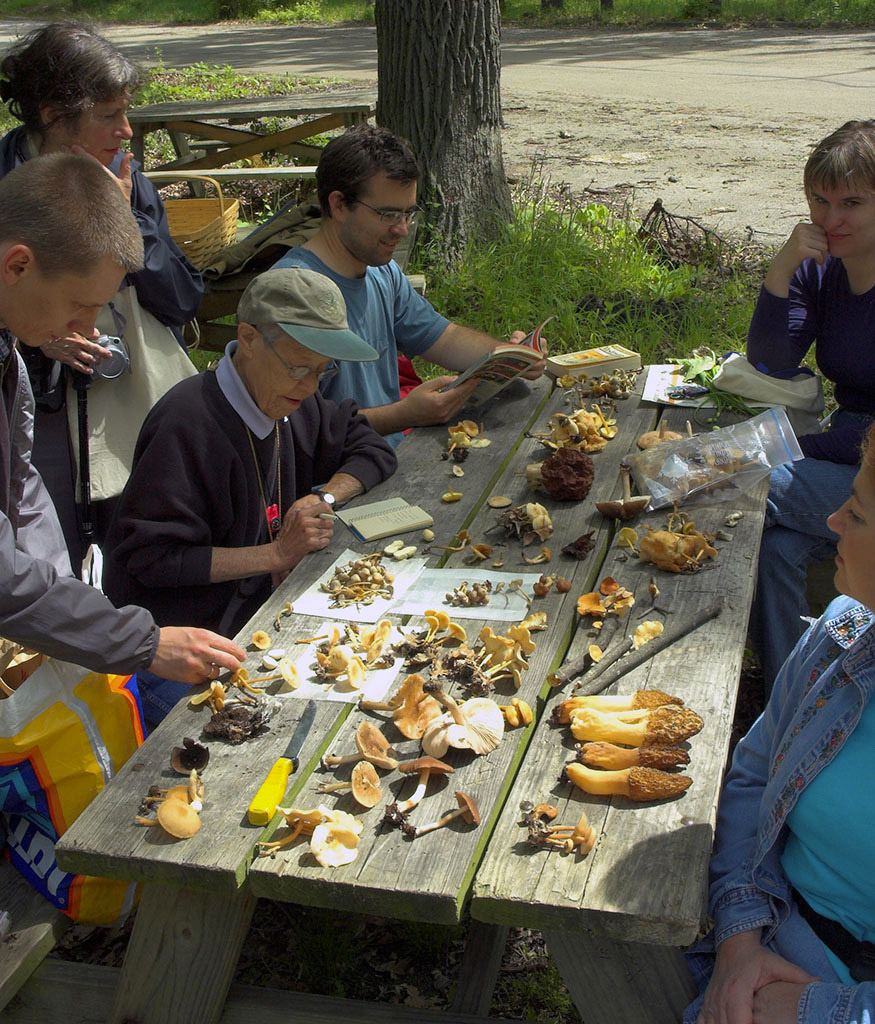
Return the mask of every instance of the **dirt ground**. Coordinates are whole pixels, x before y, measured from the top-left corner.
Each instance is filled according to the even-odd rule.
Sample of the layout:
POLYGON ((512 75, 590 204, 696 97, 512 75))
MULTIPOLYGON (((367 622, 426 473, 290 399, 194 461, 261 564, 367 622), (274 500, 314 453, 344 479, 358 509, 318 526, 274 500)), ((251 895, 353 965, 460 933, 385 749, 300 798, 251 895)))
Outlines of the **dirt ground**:
POLYGON ((511 177, 525 177, 535 167, 555 184, 567 183, 575 194, 588 190, 595 200, 601 192, 626 196, 634 212, 642 216, 659 197, 670 212, 695 218, 722 236, 744 237, 771 246, 783 240, 806 211, 801 185, 802 169, 809 147, 835 127, 831 119, 790 117, 780 126, 766 119, 753 119, 732 110, 712 111, 665 101, 607 103, 600 99, 545 91, 533 96, 505 92, 503 99, 505 168, 511 177))

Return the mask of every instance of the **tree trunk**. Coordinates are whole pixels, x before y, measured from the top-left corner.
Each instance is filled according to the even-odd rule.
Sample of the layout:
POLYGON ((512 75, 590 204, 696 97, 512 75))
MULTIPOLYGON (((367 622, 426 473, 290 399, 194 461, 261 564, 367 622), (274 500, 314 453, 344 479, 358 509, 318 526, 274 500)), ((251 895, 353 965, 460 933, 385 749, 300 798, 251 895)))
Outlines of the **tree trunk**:
POLYGON ((376 0, 375 12, 378 52, 377 122, 411 141, 421 169, 419 201, 425 210, 425 233, 440 237, 448 260, 459 254, 472 235, 493 236, 499 223, 512 219, 512 205, 503 165, 500 134, 501 123, 499 34, 500 30, 499 0, 376 0))

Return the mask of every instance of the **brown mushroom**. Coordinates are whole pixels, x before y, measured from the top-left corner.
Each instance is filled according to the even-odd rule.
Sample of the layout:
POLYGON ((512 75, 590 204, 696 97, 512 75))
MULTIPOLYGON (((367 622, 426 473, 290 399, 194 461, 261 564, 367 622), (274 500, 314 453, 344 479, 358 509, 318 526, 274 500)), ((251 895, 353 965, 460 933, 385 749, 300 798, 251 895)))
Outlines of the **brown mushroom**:
POLYGON ((198 743, 190 737, 184 737, 182 746, 173 747, 171 754, 171 766, 179 774, 188 776, 192 769, 200 771, 209 763, 210 752, 208 747, 198 743))
POLYGON ((381 768, 392 770, 398 767, 398 761, 389 755, 390 747, 388 741, 376 725, 366 720, 358 726, 355 735, 355 742, 358 753, 342 756, 324 756, 321 761, 322 767, 331 767, 364 759, 381 768))
POLYGON ((605 713, 589 706, 574 710, 571 715, 571 730, 576 739, 583 741, 606 741, 628 746, 641 746, 657 744, 677 745, 699 732, 703 726, 702 718, 689 708, 673 705, 622 712, 605 713))
POLYGON ((637 443, 639 449, 645 450, 667 441, 681 440, 684 435, 667 429, 666 421, 663 419, 658 430, 654 430, 646 432, 639 436, 637 443))
POLYGON ((683 748, 659 744, 630 748, 618 746, 609 742, 597 741, 583 743, 577 755, 577 760, 588 767, 612 770, 620 770, 633 767, 649 767, 663 770, 687 765, 690 761, 689 754, 683 748))
POLYGON ((397 769, 403 774, 418 774, 417 786, 410 798, 397 804, 397 811, 402 814, 407 813, 421 801, 425 794, 429 778, 433 775, 446 775, 454 773, 453 767, 433 757, 426 755, 412 761, 399 764, 397 769))
POLYGON ((627 465, 622 464, 620 468, 622 481, 623 494, 622 498, 616 501, 601 501, 595 503, 598 511, 607 518, 629 521, 633 519, 645 510, 652 500, 650 495, 631 496, 631 471, 627 465))
POLYGON ((366 760, 361 760, 354 766, 349 782, 321 783, 317 788, 320 793, 325 793, 351 789, 354 799, 363 806, 369 808, 376 806, 382 798, 382 792, 379 779, 373 764, 366 760))
POLYGON ((461 817, 467 823, 479 826, 481 819, 477 802, 472 796, 456 790, 455 796, 458 804, 458 809, 445 815, 436 821, 416 828, 415 835, 417 837, 445 826, 457 817, 461 817))

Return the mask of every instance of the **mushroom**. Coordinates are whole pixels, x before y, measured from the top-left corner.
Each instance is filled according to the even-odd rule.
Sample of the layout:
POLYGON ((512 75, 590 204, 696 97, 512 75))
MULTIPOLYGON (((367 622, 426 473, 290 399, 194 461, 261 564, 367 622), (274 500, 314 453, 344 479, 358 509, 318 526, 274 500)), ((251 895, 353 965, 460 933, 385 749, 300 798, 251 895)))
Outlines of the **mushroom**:
POLYGON ((285 817, 287 825, 291 826, 291 832, 280 840, 276 841, 257 844, 261 856, 291 844, 301 835, 311 835, 324 818, 323 812, 324 808, 321 804, 319 807, 308 809, 282 808, 278 806, 277 811, 285 817))
POLYGON ((360 700, 359 707, 363 710, 391 710, 394 723, 401 733, 408 739, 420 739, 429 722, 441 714, 440 705, 434 698, 424 692, 423 687, 425 681, 419 673, 414 673, 407 677, 390 700, 386 702, 360 700))
POLYGON ((704 724, 701 717, 688 708, 671 705, 656 708, 608 713, 585 707, 573 711, 571 717, 571 730, 577 740, 584 741, 603 740, 629 746, 660 744, 676 745, 699 732, 704 724))
POLYGON ((363 806, 369 808, 374 807, 383 798, 379 778, 373 764, 366 760, 361 760, 354 766, 349 782, 321 783, 317 788, 320 793, 325 793, 351 789, 354 799, 363 806))
POLYGON ((363 828, 362 823, 346 812, 330 809, 320 805, 319 809, 324 820, 314 828, 311 838, 310 849, 317 861, 324 867, 334 867, 349 863, 356 858, 360 834, 363 828))
POLYGON ((623 495, 621 499, 616 501, 601 501, 595 503, 598 511, 607 518, 628 521, 632 520, 646 509, 652 500, 650 495, 631 496, 631 472, 627 464, 621 464, 620 468, 622 481, 623 495))
POLYGON ((682 440, 684 435, 667 429, 666 421, 663 419, 658 430, 647 431, 638 437, 637 444, 640 450, 646 450, 664 442, 669 441, 682 440))
POLYGON ((358 727, 355 734, 355 743, 358 753, 342 756, 323 756, 321 763, 322 768, 331 767, 364 759, 381 768, 392 770, 398 767, 398 761, 389 755, 390 745, 377 726, 365 719, 358 727))
POLYGON ((639 690, 630 695, 595 695, 572 697, 557 704, 552 713, 553 724, 568 724, 574 712, 582 708, 592 708, 604 712, 615 712, 684 704, 682 699, 659 690, 639 690))
POLYGON ((529 704, 514 696, 509 705, 498 705, 507 724, 511 728, 515 728, 521 725, 529 725, 533 719, 533 713, 529 704))
POLYGON ((551 562, 551 553, 550 548, 542 545, 540 554, 532 558, 530 558, 524 554, 523 556, 523 560, 526 564, 531 565, 546 563, 551 562))
POLYGON ((198 743, 190 737, 184 737, 182 746, 173 747, 171 753, 171 765, 178 774, 189 775, 192 770, 200 770, 207 766, 210 756, 209 748, 198 743))
POLYGON ((622 747, 605 741, 583 743, 577 755, 577 760, 588 767, 612 770, 620 770, 633 767, 644 767, 666 769, 687 765, 690 761, 689 754, 683 748, 672 746, 655 744, 633 748, 622 747))
POLYGON ((415 835, 417 837, 445 826, 457 817, 461 817, 467 823, 479 826, 481 819, 479 809, 476 801, 472 796, 456 790, 455 796, 458 804, 457 809, 445 815, 436 821, 416 828, 415 835))
POLYGON ((461 749, 469 749, 478 755, 485 755, 497 747, 503 737, 504 719, 498 705, 487 698, 474 698, 460 705, 450 696, 444 693, 438 682, 431 680, 423 688, 449 710, 431 721, 422 736, 422 748, 425 753, 438 758, 444 756, 450 746, 461 749))
POLYGON ((434 774, 439 775, 446 775, 454 773, 453 767, 433 757, 426 755, 409 762, 399 764, 398 769, 402 774, 418 774, 418 780, 416 789, 409 799, 396 804, 397 811, 401 814, 405 814, 420 803, 425 794, 429 778, 434 774))
POLYGON ((169 834, 177 838, 188 838, 194 835, 201 827, 201 821, 197 812, 192 805, 184 801, 176 799, 167 799, 158 807, 157 816, 157 823, 169 834))
POLYGON ((641 802, 672 798, 685 792, 691 784, 691 777, 680 774, 671 774, 653 768, 635 767, 617 771, 605 771, 589 768, 576 762, 565 767, 564 775, 581 790, 592 795, 620 795, 641 802))

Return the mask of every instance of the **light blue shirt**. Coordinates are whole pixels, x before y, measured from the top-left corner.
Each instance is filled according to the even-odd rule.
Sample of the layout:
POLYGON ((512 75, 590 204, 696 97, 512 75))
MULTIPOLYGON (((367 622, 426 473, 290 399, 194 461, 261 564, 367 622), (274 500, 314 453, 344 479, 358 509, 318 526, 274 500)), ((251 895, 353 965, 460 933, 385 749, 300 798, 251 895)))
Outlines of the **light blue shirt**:
POLYGON ((216 378, 220 389, 234 410, 241 418, 250 431, 262 441, 275 429, 275 421, 263 413, 252 398, 235 367, 232 358, 239 343, 235 340, 228 343, 223 357, 216 370, 216 378))
MULTIPOLYGON (((337 274, 308 249, 299 246, 290 250, 276 263, 275 267, 296 266, 318 271, 336 283, 345 298, 349 328, 366 340, 380 354, 376 362, 339 362, 340 372, 321 388, 324 396, 338 403, 352 397, 363 410, 399 402, 400 390, 397 360, 399 351, 411 358, 426 352, 449 326, 450 321, 439 315, 425 299, 417 293, 394 261, 384 266, 367 268, 363 278, 351 278, 337 274)), ((402 433, 386 436, 394 447, 404 438, 402 433)))

